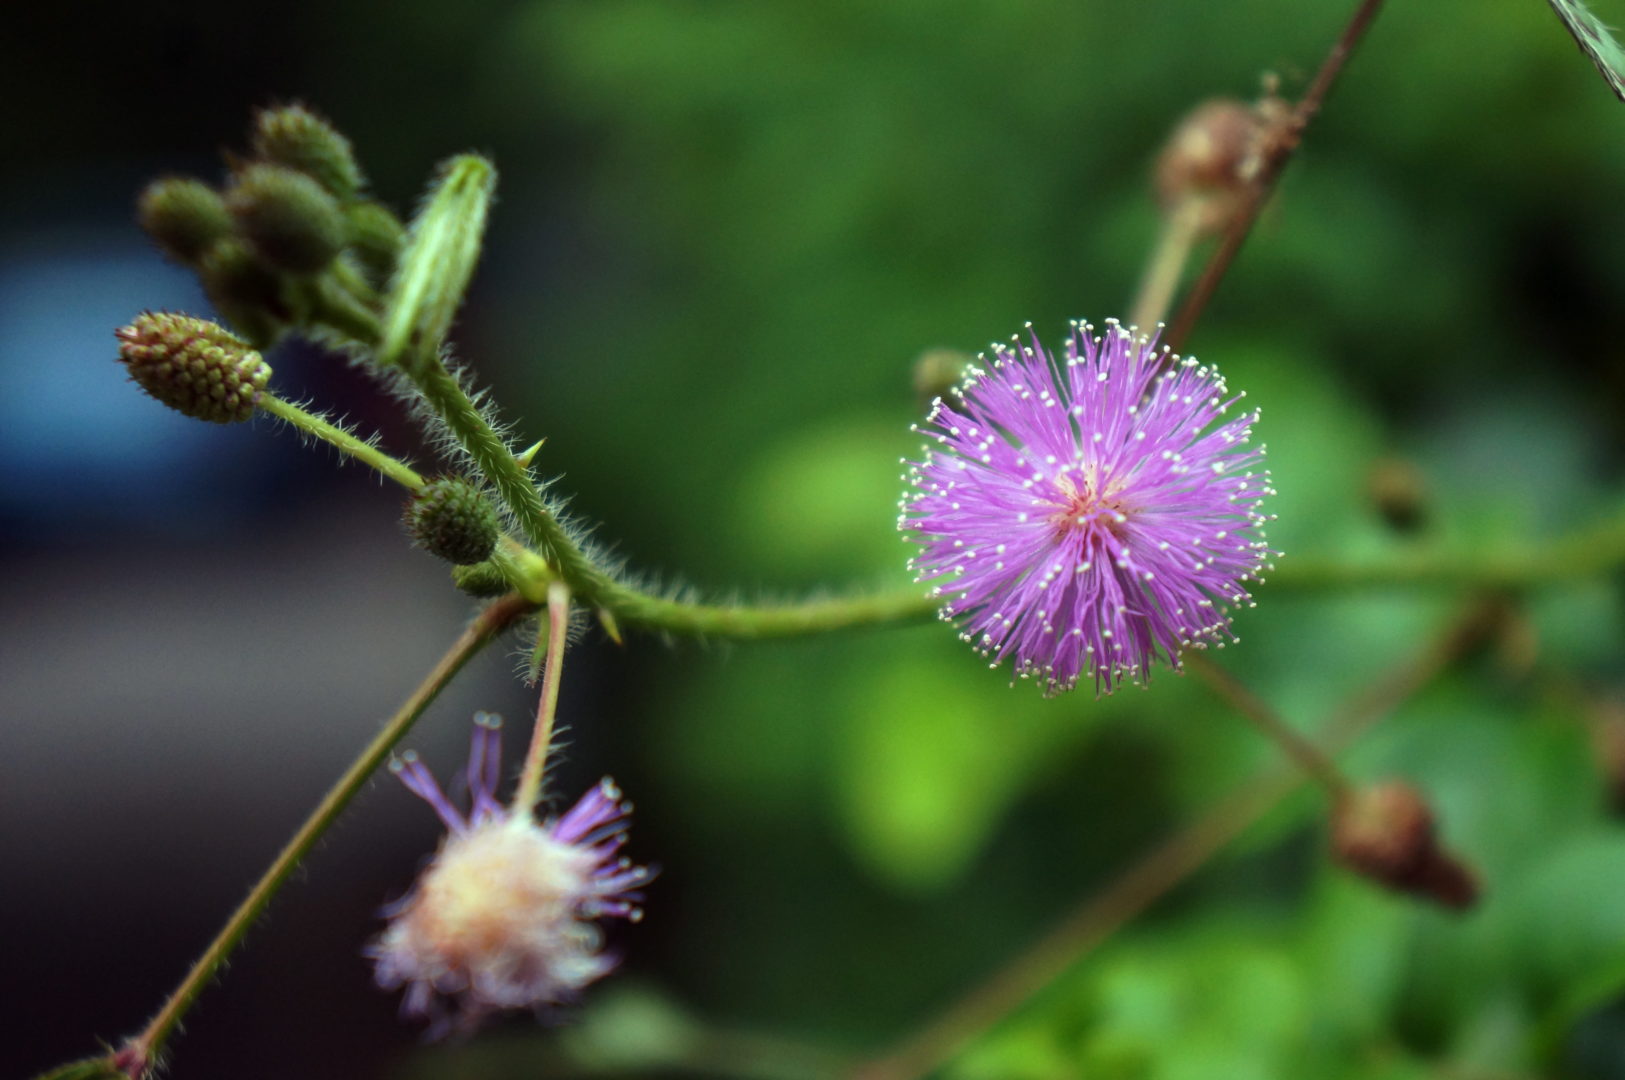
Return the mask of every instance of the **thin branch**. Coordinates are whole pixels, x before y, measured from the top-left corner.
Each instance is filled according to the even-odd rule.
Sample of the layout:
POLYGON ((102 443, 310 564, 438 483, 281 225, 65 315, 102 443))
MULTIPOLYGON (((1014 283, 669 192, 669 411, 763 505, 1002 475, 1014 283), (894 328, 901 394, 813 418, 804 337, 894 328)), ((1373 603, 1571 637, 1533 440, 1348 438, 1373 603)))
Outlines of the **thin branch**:
POLYGON ((1285 168, 1300 143, 1304 131, 1317 113, 1382 4, 1382 0, 1363 0, 1322 63, 1306 93, 1271 138, 1243 204, 1185 300, 1163 341, 1178 353, 1244 243, 1285 168))
MULTIPOLYGON (((1275 766, 1246 783, 1212 809, 1150 851, 1102 891, 1092 896, 1033 946, 888 1053, 855 1071, 853 1080, 911 1080, 925 1076, 1063 974, 1166 893, 1192 875, 1215 854, 1308 780, 1298 768, 1275 766)), ((1482 638, 1501 609, 1499 603, 1477 600, 1426 648, 1332 714, 1318 750, 1329 757, 1352 743, 1370 726, 1432 680, 1482 638)))

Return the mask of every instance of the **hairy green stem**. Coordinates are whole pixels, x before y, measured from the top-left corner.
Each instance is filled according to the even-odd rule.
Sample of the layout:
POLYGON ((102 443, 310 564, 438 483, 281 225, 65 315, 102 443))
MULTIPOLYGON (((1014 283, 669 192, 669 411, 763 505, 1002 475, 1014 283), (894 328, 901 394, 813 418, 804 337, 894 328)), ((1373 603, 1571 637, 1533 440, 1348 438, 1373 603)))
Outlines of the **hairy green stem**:
POLYGON ((405 464, 339 426, 269 393, 263 393, 256 404, 258 408, 333 446, 341 452, 371 467, 382 475, 411 490, 417 490, 425 484, 422 476, 405 464))
POLYGON ((509 596, 492 602, 476 617, 394 716, 386 723, 319 803, 143 1032, 126 1043, 114 1056, 114 1064, 134 1079, 148 1072, 187 1011, 307 854, 358 793, 409 729, 467 662, 530 607, 521 597, 509 596))

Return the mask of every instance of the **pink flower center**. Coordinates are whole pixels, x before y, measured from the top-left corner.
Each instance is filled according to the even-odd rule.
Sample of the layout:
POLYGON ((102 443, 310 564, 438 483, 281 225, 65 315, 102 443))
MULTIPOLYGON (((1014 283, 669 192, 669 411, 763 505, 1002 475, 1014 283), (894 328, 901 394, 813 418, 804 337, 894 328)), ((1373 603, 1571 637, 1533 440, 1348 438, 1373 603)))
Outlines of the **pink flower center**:
POLYGON ((1128 520, 1117 485, 1108 485, 1104 491, 1098 490, 1099 479, 1095 469, 1085 470, 1081 487, 1069 472, 1064 472, 1056 478, 1055 487, 1059 497, 1055 510, 1047 517, 1058 533, 1105 531, 1122 540, 1124 527, 1128 520))

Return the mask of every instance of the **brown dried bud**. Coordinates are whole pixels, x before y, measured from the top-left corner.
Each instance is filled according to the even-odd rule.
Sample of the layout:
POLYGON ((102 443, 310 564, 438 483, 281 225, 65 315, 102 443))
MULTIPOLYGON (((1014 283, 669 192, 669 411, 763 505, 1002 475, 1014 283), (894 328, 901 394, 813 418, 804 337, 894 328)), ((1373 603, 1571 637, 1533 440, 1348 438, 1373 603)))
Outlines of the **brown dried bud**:
POLYGON ((1372 465, 1367 478, 1367 493, 1372 503, 1386 523, 1397 532, 1404 534, 1415 533, 1425 526, 1427 519, 1427 486, 1421 471, 1411 462, 1398 458, 1383 458, 1372 465))
POLYGON ((1164 211, 1170 215, 1182 212, 1195 213, 1197 230, 1206 234, 1221 231, 1244 203, 1248 188, 1258 172, 1267 129, 1266 108, 1230 99, 1213 99, 1198 106, 1178 124, 1159 156, 1154 171, 1155 189, 1164 211))
POLYGON ((1473 906, 1480 890, 1475 875, 1461 862, 1438 846, 1433 814, 1418 790, 1401 781, 1392 780, 1356 789, 1341 800, 1332 812, 1332 845, 1334 857, 1350 869, 1393 890, 1432 900, 1446 907, 1462 910, 1473 906))

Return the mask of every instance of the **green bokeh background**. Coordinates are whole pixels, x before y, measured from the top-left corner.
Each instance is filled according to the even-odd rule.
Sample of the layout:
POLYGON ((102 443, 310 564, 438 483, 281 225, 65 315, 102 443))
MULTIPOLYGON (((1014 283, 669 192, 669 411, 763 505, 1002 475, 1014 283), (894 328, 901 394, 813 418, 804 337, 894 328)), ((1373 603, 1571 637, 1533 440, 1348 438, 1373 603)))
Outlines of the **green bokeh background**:
MULTIPOLYGON (((976 350, 1031 323, 1054 342, 1070 318, 1123 314, 1159 226, 1147 179, 1158 146, 1180 114, 1209 95, 1255 96, 1265 71, 1299 92, 1352 5, 1328 0, 1144 0, 474 3, 254 11, 288 55, 230 38, 201 74, 252 53, 266 93, 177 100, 144 153, 199 161, 269 94, 304 97, 350 133, 382 196, 407 209, 436 158, 470 146, 492 154, 504 174, 483 268, 458 343, 548 469, 628 564, 664 583, 748 598, 905 583, 906 546, 893 529, 901 458, 915 448, 911 360, 929 347, 976 350)), ((613 676, 573 720, 640 804, 637 852, 664 863, 645 927, 625 937, 630 970, 591 994, 582 1025, 565 1034, 523 1028, 393 1066, 428 1076, 660 1075, 668 1052, 707 1060, 700 1074, 811 1075, 887 1045, 993 971, 1164 835, 1258 774, 1277 754, 1196 680, 1159 672, 1149 689, 1049 699, 981 663, 935 623, 768 644, 633 643, 584 649, 613 676), (758 1046, 695 1050, 711 1025, 786 1040, 758 1046)), ((1540 1, 1391 0, 1189 345, 1259 404, 1278 494, 1272 540, 1290 562, 1542 544, 1620 507, 1625 114, 1540 1), (1387 530, 1364 495, 1371 464, 1389 454, 1412 459, 1428 478, 1428 525, 1415 537, 1387 530)), ((1406 703, 1347 759, 1356 777, 1407 776, 1432 795, 1448 843, 1482 871, 1486 898, 1466 916, 1391 897, 1329 865, 1320 797, 1296 798, 947 1067, 960 1080, 1625 1077, 1625 825, 1609 819, 1580 701, 1621 687, 1618 580, 1546 588, 1524 599, 1535 652, 1494 647, 1406 703)), ((1460 605, 1451 590, 1275 591, 1264 585, 1221 660, 1305 729, 1422 647, 1460 605)), ((224 15, 186 12, 206 42, 224 15)))

